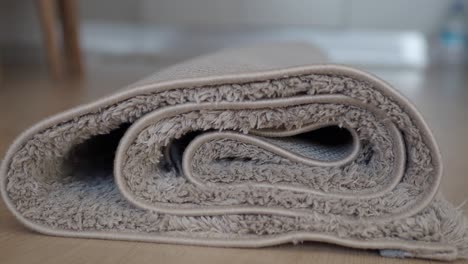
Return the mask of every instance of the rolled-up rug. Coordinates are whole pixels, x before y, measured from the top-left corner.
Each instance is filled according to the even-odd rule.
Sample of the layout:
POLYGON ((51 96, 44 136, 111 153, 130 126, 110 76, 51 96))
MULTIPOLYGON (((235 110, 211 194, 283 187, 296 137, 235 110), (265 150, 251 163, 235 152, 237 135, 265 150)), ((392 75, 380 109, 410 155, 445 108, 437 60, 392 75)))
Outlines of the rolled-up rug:
POLYGON ((143 241, 227 247, 261 247, 290 242, 319 241, 355 248, 377 249, 385 256, 451 260, 468 257, 468 227, 463 214, 438 193, 442 172, 441 157, 431 132, 419 113, 406 99, 381 80, 365 72, 344 66, 326 64, 322 55, 315 48, 302 44, 277 44, 225 50, 174 66, 95 102, 75 108, 42 121, 25 132, 11 145, 1 166, 1 194, 8 208, 27 227, 45 234, 62 236, 143 241))

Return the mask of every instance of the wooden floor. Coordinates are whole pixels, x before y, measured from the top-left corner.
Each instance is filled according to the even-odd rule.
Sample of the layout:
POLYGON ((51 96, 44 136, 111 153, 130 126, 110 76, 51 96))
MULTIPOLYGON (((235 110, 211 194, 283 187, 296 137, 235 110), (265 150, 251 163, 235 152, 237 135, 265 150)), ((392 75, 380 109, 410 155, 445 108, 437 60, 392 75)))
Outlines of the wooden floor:
MULTIPOLYGON (((317 243, 308 243, 295 246, 289 245, 259 249, 227 249, 116 241, 65 238, 45 236, 30 231, 20 225, 0 202, 0 263, 49 263, 170 263, 311 263, 427 263, 420 260, 405 260, 382 258, 376 252, 355 250, 317 243)), ((141 63, 137 61, 131 63, 101 62, 88 65, 86 81, 49 81, 43 70, 11 67, 3 73, 0 85, 0 157, 2 157, 8 146, 20 132, 45 117, 81 103, 89 101, 137 80, 161 66, 145 62, 141 63)), ((422 72, 400 69, 368 69, 398 87, 400 91, 414 101, 423 114, 433 130, 441 148, 444 159, 445 175, 442 184, 442 190, 448 199, 455 204, 461 204, 468 196, 468 81, 465 72, 451 69, 433 70, 422 72)), ((468 212, 468 205, 462 207, 468 212)), ((460 260, 456 263, 466 263, 460 260)))

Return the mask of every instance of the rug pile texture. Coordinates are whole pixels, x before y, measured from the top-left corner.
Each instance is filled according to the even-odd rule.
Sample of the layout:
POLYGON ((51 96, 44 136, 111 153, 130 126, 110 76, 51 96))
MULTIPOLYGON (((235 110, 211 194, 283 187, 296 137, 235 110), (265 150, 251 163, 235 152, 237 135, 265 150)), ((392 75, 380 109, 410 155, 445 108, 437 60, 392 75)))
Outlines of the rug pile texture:
POLYGON ((95 102, 75 108, 42 121, 22 134, 11 146, 2 164, 0 175, 2 196, 9 209, 26 227, 50 235, 230 247, 261 247, 291 242, 320 241, 349 247, 378 250, 386 256, 451 260, 468 257, 468 227, 462 212, 445 200, 438 190, 442 175, 442 165, 438 148, 428 127, 413 105, 383 81, 367 73, 349 67, 327 64, 323 56, 313 47, 300 44, 277 44, 224 50, 176 65, 95 102))

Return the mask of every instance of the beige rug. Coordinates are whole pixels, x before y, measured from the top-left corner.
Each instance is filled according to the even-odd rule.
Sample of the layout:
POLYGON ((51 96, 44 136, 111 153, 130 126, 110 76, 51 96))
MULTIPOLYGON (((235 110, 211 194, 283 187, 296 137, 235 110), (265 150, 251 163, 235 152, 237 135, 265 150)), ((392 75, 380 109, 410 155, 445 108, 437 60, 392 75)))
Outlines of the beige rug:
POLYGON ((75 108, 43 121, 23 133, 10 148, 0 170, 2 196, 8 207, 24 225, 43 234, 78 237, 130 240, 226 247, 261 247, 291 242, 320 241, 356 248, 377 249, 385 256, 451 260, 468 257, 468 227, 462 213, 437 193, 443 172, 440 154, 428 127, 414 107, 387 84, 370 74, 344 66, 326 64, 322 55, 313 48, 303 44, 277 44, 221 51, 170 68, 93 103, 75 108))

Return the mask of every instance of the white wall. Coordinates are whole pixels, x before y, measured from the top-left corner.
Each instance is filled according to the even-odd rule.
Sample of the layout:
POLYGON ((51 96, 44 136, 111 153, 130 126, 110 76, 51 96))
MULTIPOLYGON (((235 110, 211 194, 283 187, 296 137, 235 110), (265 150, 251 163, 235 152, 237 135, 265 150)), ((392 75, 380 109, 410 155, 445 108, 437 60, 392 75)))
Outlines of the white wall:
MULTIPOLYGON (((79 4, 82 21, 101 21, 143 24, 174 25, 182 27, 222 27, 267 26, 289 26, 293 25, 318 28, 347 29, 394 30, 414 30, 431 33, 437 30, 449 5, 450 1, 446 0, 300 0, 97 0, 79 0, 79 4)), ((12 1, 0 1, 0 43, 11 42, 21 42, 34 40, 40 38, 40 30, 38 23, 37 11, 33 0, 20 0, 12 1)))
MULTIPOLYGON (((450 6, 451 1, 447 0, 392 0, 388 1, 380 0, 350 0, 348 4, 349 16, 347 23, 349 27, 354 29, 359 28, 374 29, 407 30, 412 30, 421 31, 425 33, 432 33, 437 30, 446 13, 450 6)), ((468 0, 464 2, 468 5, 468 0)))
POLYGON ((0 1, 0 43, 5 43, 12 44, 29 42, 40 37, 40 34, 37 16, 34 1, 22 0, 16 1, 0 1))
POLYGON ((144 23, 151 23, 187 26, 263 26, 267 25, 280 26, 288 26, 293 25, 340 29, 358 29, 415 30, 430 33, 436 30, 450 4, 450 0, 316 0, 161 0, 157 1, 151 0, 139 0, 141 19, 144 23))
MULTIPOLYGON (((321 28, 345 29, 396 30, 413 30, 431 33, 437 30, 450 4, 450 0, 308 0, 135 0, 131 1, 125 0, 80 0, 82 18, 89 20, 123 21, 133 23, 186 26, 234 27, 249 26, 309 26, 321 28)), ((468 0, 465 1, 468 6, 468 0)))
POLYGON ((149 23, 206 26, 204 25, 230 26, 247 26, 252 25, 256 26, 277 25, 301 25, 327 27, 336 27, 342 24, 343 10, 342 6, 346 0, 241 0, 227 0, 223 1, 217 0, 161 0, 157 1, 145 0, 141 0, 142 20, 149 23))
MULTIPOLYGON (((141 14, 142 0, 79 0, 80 13, 83 20, 99 20, 134 23, 137 23, 141 21, 141 14)), ((155 0, 156 3, 160 0, 155 0)))

